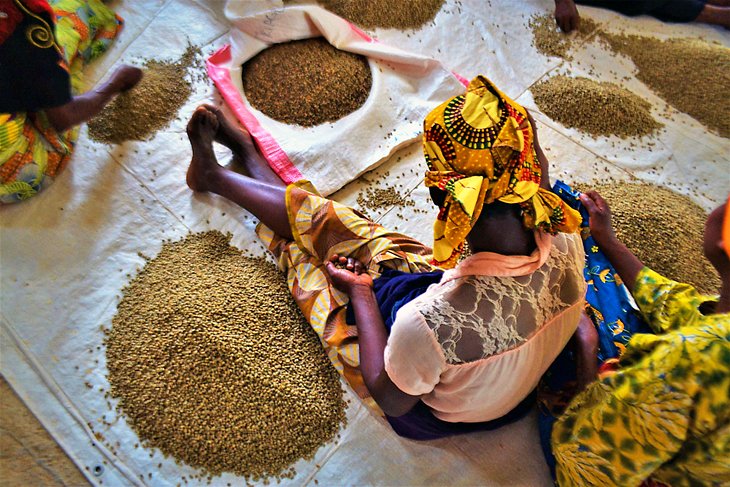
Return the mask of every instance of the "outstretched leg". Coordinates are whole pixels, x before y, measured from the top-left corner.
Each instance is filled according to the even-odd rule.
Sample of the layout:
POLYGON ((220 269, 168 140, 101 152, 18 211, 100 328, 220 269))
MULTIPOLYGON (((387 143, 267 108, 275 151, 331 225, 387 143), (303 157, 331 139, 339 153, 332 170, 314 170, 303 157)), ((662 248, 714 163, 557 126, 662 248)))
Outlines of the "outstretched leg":
POLYGON ((726 28, 730 28, 730 7, 722 3, 717 3, 709 2, 704 7, 695 21, 723 26, 726 28))
MULTIPOLYGON (((262 222, 283 238, 293 239, 287 213, 285 197, 286 187, 280 179, 278 184, 236 173, 219 165, 212 148, 212 143, 221 128, 217 114, 205 107, 198 107, 187 125, 187 132, 192 148, 193 154, 187 174, 187 184, 192 190, 202 192, 208 191, 223 196, 251 212, 262 222)), ((261 163, 266 164, 251 143, 251 148, 243 150, 241 156, 248 164, 249 172, 255 166, 261 163)))
POLYGON ((109 80, 99 87, 80 95, 74 96, 71 101, 61 106, 45 110, 48 120, 56 131, 62 132, 74 126, 89 120, 100 112, 116 95, 133 87, 142 79, 142 69, 127 65, 121 65, 112 75, 109 80))

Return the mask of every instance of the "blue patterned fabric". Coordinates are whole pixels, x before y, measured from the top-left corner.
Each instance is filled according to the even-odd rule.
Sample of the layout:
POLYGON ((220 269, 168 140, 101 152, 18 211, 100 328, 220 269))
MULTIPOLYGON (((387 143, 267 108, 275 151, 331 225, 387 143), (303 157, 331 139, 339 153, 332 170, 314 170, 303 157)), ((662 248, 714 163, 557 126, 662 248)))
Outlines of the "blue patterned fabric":
MULTIPOLYGON (((404 305, 425 292, 428 287, 432 284, 440 282, 443 272, 441 270, 423 273, 408 273, 386 268, 373 282, 373 290, 386 328, 389 334, 397 312, 404 305)), ((355 318, 353 306, 348 303, 346 315, 346 322, 350 325, 355 325, 355 318)))
POLYGON ((625 346, 635 333, 653 333, 633 305, 633 300, 617 273, 606 257, 600 250, 589 231, 589 214, 579 199, 579 193, 561 181, 557 181, 553 189, 567 204, 581 213, 583 220, 581 231, 586 257, 586 266, 584 270, 584 276, 588 285, 586 300, 586 311, 596 327, 599 337, 599 348, 598 359, 600 363, 610 358, 617 358, 623 353, 625 346))
MULTIPOLYGON (((599 346, 597 361, 599 365, 609 359, 616 359, 620 357, 631 337, 637 333, 653 333, 632 303, 633 299, 608 259, 600 250, 589 231, 589 214, 578 198, 580 193, 561 181, 557 181, 552 189, 570 206, 580 212, 582 217, 581 232, 586 258, 584 274, 587 283, 586 312, 597 329, 599 346)), ((570 347, 566 347, 544 375, 538 388, 538 425, 541 444, 545 458, 554 476, 555 461, 551 450, 550 439, 554 422, 568 404, 575 388, 576 374, 576 364, 574 355, 570 347)))

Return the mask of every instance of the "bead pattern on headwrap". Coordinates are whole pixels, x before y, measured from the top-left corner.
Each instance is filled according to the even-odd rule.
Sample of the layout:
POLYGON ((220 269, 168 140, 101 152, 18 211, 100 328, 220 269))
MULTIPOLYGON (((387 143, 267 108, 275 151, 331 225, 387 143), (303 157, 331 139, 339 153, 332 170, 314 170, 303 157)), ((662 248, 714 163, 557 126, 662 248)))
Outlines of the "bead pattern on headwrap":
POLYGON ((501 92, 485 77, 479 76, 469 83, 466 93, 451 98, 429 113, 424 122, 423 147, 428 169, 425 178, 426 187, 434 187, 446 192, 446 198, 434 225, 434 262, 445 268, 454 267, 462 253, 465 239, 481 212, 483 206, 497 200, 511 204, 521 204, 525 227, 539 229, 551 233, 577 231, 581 220, 579 214, 565 205, 558 196, 540 187, 541 171, 533 146, 533 133, 525 110, 501 92))

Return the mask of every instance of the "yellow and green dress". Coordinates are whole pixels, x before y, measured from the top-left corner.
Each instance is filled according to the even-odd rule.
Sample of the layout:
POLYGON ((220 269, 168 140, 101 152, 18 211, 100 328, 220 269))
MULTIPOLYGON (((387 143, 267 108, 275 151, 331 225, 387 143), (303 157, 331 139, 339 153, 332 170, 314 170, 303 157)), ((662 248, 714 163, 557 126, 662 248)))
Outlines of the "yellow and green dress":
POLYGON ((52 128, 43 109, 58 107, 71 101, 72 95, 81 92, 83 66, 104 52, 118 33, 123 21, 108 7, 99 0, 56 0, 49 3, 44 0, 0 0, 0 7, 0 96, 0 203, 12 203, 30 198, 49 185, 68 163, 78 136, 78 126, 60 134, 52 128))
POLYGON ((659 483, 675 487, 689 485, 730 485, 730 313, 713 314, 706 310, 714 298, 699 294, 692 286, 672 281, 645 267, 638 276, 633 294, 638 307, 655 334, 636 334, 630 340, 616 370, 606 373, 576 397, 554 426, 551 442, 557 465, 557 479, 560 486, 635 486, 647 482, 659 483))

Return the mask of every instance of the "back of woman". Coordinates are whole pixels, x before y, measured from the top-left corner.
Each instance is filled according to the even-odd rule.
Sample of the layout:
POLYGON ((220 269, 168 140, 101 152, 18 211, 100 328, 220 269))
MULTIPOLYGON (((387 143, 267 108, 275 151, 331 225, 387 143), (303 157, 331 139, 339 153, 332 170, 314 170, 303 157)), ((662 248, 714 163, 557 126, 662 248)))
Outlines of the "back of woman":
POLYGON ((536 385, 540 377, 571 337, 581 313, 586 284, 582 274, 585 258, 580 239, 577 235, 559 234, 553 237, 537 232, 538 246, 532 256, 508 256, 484 252, 469 257, 454 269, 446 272, 440 282, 400 309, 395 319, 385 354, 386 370, 395 384, 408 394, 423 395, 422 401, 432 408, 435 416, 443 420, 467 422, 487 421, 503 416, 523 400, 536 385))

